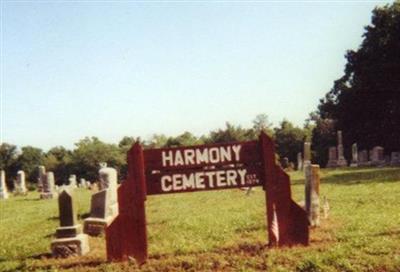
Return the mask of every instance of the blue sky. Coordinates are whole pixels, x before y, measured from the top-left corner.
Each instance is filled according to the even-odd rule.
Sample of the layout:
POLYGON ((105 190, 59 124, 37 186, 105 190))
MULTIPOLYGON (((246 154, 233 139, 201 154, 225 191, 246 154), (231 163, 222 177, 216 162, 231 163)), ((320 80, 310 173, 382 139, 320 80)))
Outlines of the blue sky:
POLYGON ((317 105, 319 100, 332 87, 333 81, 342 75, 345 62, 344 55, 347 49, 356 49, 361 43, 365 25, 370 23, 372 9, 377 5, 384 5, 387 1, 349 2, 336 1, 328 2, 202 2, 62 1, 2 1, 1 70, 1 140, 18 146, 31 145, 47 149, 58 144, 72 149, 74 143, 86 136, 97 136, 103 141, 116 143, 124 136, 140 136, 146 139, 156 132, 175 136, 187 130, 199 135, 224 126, 226 121, 249 128, 256 114, 265 113, 276 126, 284 117, 300 126, 317 105))

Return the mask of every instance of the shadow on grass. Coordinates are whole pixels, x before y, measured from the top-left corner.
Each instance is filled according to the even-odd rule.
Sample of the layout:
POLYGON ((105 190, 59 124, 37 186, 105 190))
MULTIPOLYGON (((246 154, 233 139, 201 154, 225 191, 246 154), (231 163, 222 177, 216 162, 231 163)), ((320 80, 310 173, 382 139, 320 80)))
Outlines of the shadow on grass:
POLYGON ((46 219, 49 221, 58 221, 59 220, 59 216, 53 216, 46 219))
MULTIPOLYGON (((16 201, 39 201, 43 199, 38 198, 18 198, 20 199, 16 199, 16 201)), ((20 197, 19 195, 18 197, 20 197)), ((22 195, 21 197, 23 197, 22 195)))
POLYGON ((90 217, 90 213, 82 213, 84 214, 79 214, 78 217, 78 219, 85 219, 89 217, 90 217))
MULTIPOLYGON (((321 184, 330 184, 351 185, 373 183, 383 183, 400 182, 400 168, 381 168, 383 169, 375 168, 364 168, 360 169, 348 168, 350 169, 344 168, 336 173, 332 172, 326 176, 321 176, 321 184)), ((304 179, 300 179, 292 179, 292 185, 304 184, 304 179)))

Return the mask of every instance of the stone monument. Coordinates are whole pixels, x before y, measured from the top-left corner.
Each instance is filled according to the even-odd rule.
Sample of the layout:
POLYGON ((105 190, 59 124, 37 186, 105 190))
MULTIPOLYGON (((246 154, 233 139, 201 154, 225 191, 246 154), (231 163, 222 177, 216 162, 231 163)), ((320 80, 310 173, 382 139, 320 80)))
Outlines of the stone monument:
POLYGON ((44 166, 39 166, 38 169, 38 179, 37 188, 38 192, 42 192, 43 190, 43 183, 45 182, 46 176, 46 170, 44 166))
POLYGON ((304 168, 307 166, 305 165, 311 164, 311 143, 309 142, 304 142, 304 152, 303 150, 304 154, 303 167, 304 168))
POLYGON ((100 180, 99 185, 99 192, 93 194, 91 200, 91 204, 90 217, 84 220, 84 232, 92 236, 96 236, 101 234, 104 230, 112 221, 118 214, 117 183, 117 171, 113 168, 108 167, 104 167, 99 170, 99 176, 100 180))
POLYGON ((52 241, 51 246, 51 250, 54 257, 60 257, 64 258, 72 256, 80 256, 85 254, 89 252, 89 247, 88 236, 82 233, 82 229, 81 225, 77 223, 76 208, 73 199, 72 194, 65 190, 60 193, 58 200, 60 221, 60 227, 56 231, 56 239, 52 241))
POLYGON ((350 166, 351 167, 357 167, 358 165, 358 150, 357 143, 354 143, 352 146, 352 160, 350 166))
POLYGON ((298 171, 302 171, 303 169, 303 162, 302 153, 300 152, 298 153, 297 154, 297 169, 298 171))
POLYGON ((342 131, 339 130, 337 133, 338 141, 337 151, 338 153, 338 159, 337 163, 338 167, 346 167, 347 165, 347 161, 344 156, 344 150, 342 136, 342 131))
POLYGON ((329 153, 328 162, 326 166, 328 168, 334 168, 338 167, 337 152, 337 148, 333 146, 331 147, 329 147, 329 153))
POLYGON ((311 164, 305 166, 305 205, 305 209, 308 215, 309 221, 312 226, 320 226, 320 211, 319 190, 320 182, 319 169, 320 169, 319 165, 311 164))
POLYGON ((390 165, 393 166, 400 166, 400 152, 391 152, 391 160, 390 165))
POLYGON ((9 197, 9 196, 6 183, 6 174, 4 170, 1 170, 0 173, 0 199, 8 199, 9 197))
POLYGON ((17 173, 17 178, 15 183, 14 184, 14 193, 18 195, 23 195, 27 194, 27 191, 25 179, 25 174, 23 170, 19 170, 17 173))
POLYGON ((384 152, 384 148, 379 146, 375 146, 371 151, 370 156, 370 160, 372 165, 375 166, 381 166, 385 164, 384 152))
POLYGON ((367 150, 363 150, 358 153, 358 166, 367 166, 369 165, 368 156, 368 152, 367 150))
POLYGON ((74 189, 77 188, 77 182, 76 175, 72 174, 73 175, 70 175, 68 179, 69 183, 69 185, 68 183, 69 187, 74 189))
POLYGON ((40 196, 41 199, 51 199, 57 197, 57 193, 55 190, 55 184, 54 173, 52 172, 47 172, 46 177, 43 181, 43 188, 41 193, 40 196))
POLYGON ((78 187, 82 188, 86 188, 86 182, 85 178, 80 178, 79 182, 78 187))

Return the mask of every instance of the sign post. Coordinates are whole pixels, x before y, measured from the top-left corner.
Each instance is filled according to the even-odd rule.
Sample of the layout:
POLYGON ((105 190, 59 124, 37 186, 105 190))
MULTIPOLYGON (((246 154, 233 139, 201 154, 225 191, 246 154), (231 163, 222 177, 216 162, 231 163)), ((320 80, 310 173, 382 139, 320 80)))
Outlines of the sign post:
POLYGON ((147 239, 145 213, 145 205, 146 195, 152 195, 225 189, 245 187, 262 186, 266 193, 266 210, 269 242, 269 246, 288 246, 296 244, 308 245, 309 237, 309 224, 306 212, 291 199, 290 178, 275 162, 274 144, 266 134, 262 133, 257 141, 240 142, 186 147, 142 150, 139 144, 135 144, 128 153, 128 178, 118 189, 118 198, 120 213, 106 231, 107 255, 108 260, 125 260, 129 257, 135 258, 140 265, 147 260, 147 239))

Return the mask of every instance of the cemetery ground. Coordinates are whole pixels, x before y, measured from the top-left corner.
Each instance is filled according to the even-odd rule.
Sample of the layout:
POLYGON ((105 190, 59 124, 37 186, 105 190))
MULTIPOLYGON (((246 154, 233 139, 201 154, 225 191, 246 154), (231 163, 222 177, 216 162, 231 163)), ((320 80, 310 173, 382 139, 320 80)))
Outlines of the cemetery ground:
MULTIPOLYGON (((141 267, 141 271, 261 271, 400 271, 400 168, 347 168, 334 170, 321 169, 321 196, 327 196, 331 208, 328 219, 322 221, 322 227, 311 229, 310 247, 299 246, 279 249, 266 247, 266 225, 264 192, 259 186, 248 196, 239 189, 156 196, 148 196, 146 204, 149 244, 149 258, 147 263, 141 267)), ((106 258, 104 237, 90 237, 90 251, 86 256, 63 259, 50 258, 50 245, 59 224, 57 200, 39 200, 38 192, 30 192, 28 196, 17 196, 0 202, 1 221, 0 228, 0 271, 134 271, 139 269, 134 262, 108 263, 106 258)), ((74 193, 78 203, 80 222, 88 215, 91 191, 84 189, 76 189, 74 193)), ((304 174, 299 172, 291 172, 293 198, 298 202, 304 200, 304 174)))

